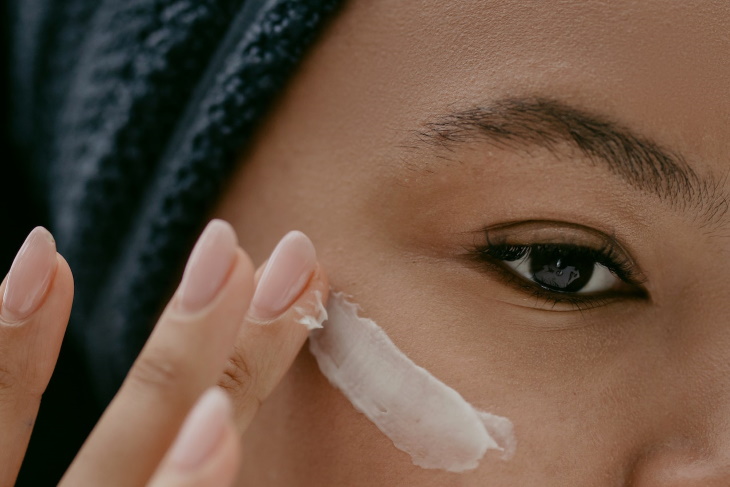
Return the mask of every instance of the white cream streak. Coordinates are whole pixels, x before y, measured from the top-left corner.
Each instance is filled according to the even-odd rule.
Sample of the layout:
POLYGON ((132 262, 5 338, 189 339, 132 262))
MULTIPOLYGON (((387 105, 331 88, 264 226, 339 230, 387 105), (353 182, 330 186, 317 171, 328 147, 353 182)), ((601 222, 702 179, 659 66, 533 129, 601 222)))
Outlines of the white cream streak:
POLYGON ((410 455, 414 464, 424 468, 461 472, 476 468, 488 449, 500 450, 504 459, 510 458, 514 451, 515 443, 512 424, 509 420, 474 408, 457 392, 431 375, 428 371, 417 365, 398 349, 381 328, 372 320, 358 316, 358 307, 347 300, 343 293, 333 292, 330 296, 327 309, 329 316, 323 328, 310 332, 309 347, 324 375, 399 448, 410 455))
POLYGON ((307 314, 304 307, 297 306, 293 309, 302 316, 296 322, 303 325, 309 330, 320 329, 323 327, 322 323, 327 319, 328 315, 327 311, 322 302, 322 295, 320 291, 316 290, 314 292, 315 301, 314 306, 316 308, 317 316, 307 314))

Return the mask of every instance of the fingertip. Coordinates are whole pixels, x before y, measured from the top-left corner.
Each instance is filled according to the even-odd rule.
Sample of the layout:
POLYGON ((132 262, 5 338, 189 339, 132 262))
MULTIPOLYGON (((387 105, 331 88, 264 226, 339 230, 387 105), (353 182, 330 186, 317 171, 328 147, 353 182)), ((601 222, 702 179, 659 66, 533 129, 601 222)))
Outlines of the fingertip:
POLYGON ((14 370, 17 378, 17 383, 23 391, 31 396, 40 396, 45 390, 55 367, 61 345, 67 326, 73 301, 73 278, 69 265, 56 251, 48 261, 52 261, 53 271, 46 288, 31 312, 20 320, 8 321, 6 316, 0 317, 2 332, 1 340, 7 352, 3 357, 3 363, 0 367, 6 370, 14 370))
POLYGON ((292 318, 297 324, 302 325, 306 328, 307 332, 317 329, 321 329, 328 316, 326 307, 329 295, 329 286, 326 274, 320 265, 318 264, 308 286, 300 299, 292 309, 293 314, 292 318))
POLYGON ((255 286, 257 286, 262 274, 268 263, 269 259, 268 257, 256 270, 254 276, 254 282, 255 286))
POLYGON ((213 387, 204 393, 189 413, 174 442, 150 484, 151 487, 188 487, 213 485, 224 486, 232 485, 239 469, 241 450, 239 435, 233 417, 233 406, 227 394, 217 387, 213 387))
POLYGON ((220 389, 214 386, 204 393, 189 413, 169 453, 169 461, 175 470, 186 471, 196 470, 213 456, 224 437, 226 425, 226 419, 232 417, 232 407, 229 397, 220 389))
POLYGON ((74 281, 72 272, 69 265, 62 255, 56 252, 56 268, 49 284, 49 287, 47 292, 37 309, 27 320, 40 320, 44 322, 52 320, 58 320, 70 314, 70 310, 72 306, 74 293, 74 281))
POLYGON ((316 252, 313 243, 303 232, 294 230, 287 233, 278 243, 260 274, 248 313, 252 320, 262 322, 272 321, 284 314, 305 290, 310 280, 317 262, 316 252))
POLYGON ((236 250, 236 259, 229 281, 224 285, 224 289, 221 294, 235 293, 239 302, 244 304, 244 313, 251 301, 255 291, 255 269, 252 261, 249 255, 240 246, 236 250))
POLYGON ((250 276, 252 283, 254 282, 256 278, 255 274, 257 272, 255 268, 251 258, 245 250, 239 246, 237 249, 237 257, 239 264, 242 268, 242 270, 246 276, 250 276))
POLYGON ((322 294, 323 303, 326 305, 329 297, 330 288, 328 276, 324 267, 318 261, 315 271, 312 281, 313 281, 312 285, 319 289, 322 294))
POLYGON ((189 257, 177 292, 176 304, 180 310, 189 314, 193 314, 202 310, 211 304, 227 282, 235 263, 238 246, 237 236, 231 225, 222 220, 211 220, 197 240, 189 257))
POLYGON ((56 248, 55 241, 49 231, 42 227, 36 227, 29 233, 14 259, 5 283, 0 311, 0 318, 4 324, 9 325, 23 324, 37 311, 46 298, 56 271, 56 248))
POLYGON ((56 253, 57 268, 52 285, 52 293, 54 288, 58 288, 68 293, 72 298, 74 293, 75 283, 73 273, 67 261, 60 253, 56 253))

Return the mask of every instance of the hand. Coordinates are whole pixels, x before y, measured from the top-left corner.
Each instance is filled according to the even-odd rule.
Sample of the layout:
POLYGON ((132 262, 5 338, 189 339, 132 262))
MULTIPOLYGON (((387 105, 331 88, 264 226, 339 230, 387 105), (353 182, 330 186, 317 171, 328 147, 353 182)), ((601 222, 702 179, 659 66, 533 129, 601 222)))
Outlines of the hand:
MULTIPOLYGON (((262 402, 281 379, 305 341, 309 330, 299 322, 303 315, 317 315, 318 295, 326 299, 328 287, 326 278, 317 263, 313 247, 304 234, 293 232, 283 239, 266 265, 254 275, 250 259, 239 246, 231 226, 215 220, 205 230, 192 254, 179 287, 163 313, 129 375, 62 480, 60 486, 173 486, 232 485, 240 462, 240 438, 262 402)), ((31 233, 0 290, 4 298, 0 308, 0 372, 0 426, 5 431, 0 442, 0 487, 12 485, 23 457, 42 392, 50 377, 70 311, 73 287, 71 273, 46 230, 38 228, 31 233)))

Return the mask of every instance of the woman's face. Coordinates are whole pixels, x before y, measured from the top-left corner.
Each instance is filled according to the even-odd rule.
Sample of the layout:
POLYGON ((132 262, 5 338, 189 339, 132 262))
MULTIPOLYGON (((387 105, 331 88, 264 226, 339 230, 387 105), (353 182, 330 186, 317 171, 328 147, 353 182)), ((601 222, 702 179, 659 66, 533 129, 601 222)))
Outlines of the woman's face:
POLYGON ((725 2, 623 1, 524 2, 351 0, 333 21, 291 83, 249 151, 216 213, 236 225, 243 245, 259 263, 285 231, 298 228, 312 237, 333 288, 349 294, 407 356, 457 391, 475 407, 511 419, 517 441, 516 454, 508 462, 489 451, 477 469, 462 474, 420 469, 327 382, 306 347, 245 436, 244 485, 261 486, 446 486, 730 486, 730 175, 730 9, 725 2))

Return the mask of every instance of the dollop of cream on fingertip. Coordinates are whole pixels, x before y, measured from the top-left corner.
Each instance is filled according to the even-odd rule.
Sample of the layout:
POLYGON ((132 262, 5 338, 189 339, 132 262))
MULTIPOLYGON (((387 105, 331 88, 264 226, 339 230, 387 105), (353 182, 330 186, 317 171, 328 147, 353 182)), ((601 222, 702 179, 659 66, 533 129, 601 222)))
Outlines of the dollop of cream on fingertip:
POLYGON ((347 299, 343 293, 331 291, 325 316, 329 316, 323 328, 310 331, 309 349, 316 359, 322 374, 350 400, 354 407, 367 417, 401 450, 409 454, 414 464, 427 469, 440 469, 452 472, 462 472, 476 468, 488 449, 502 451, 502 459, 509 459, 513 454, 516 446, 511 420, 475 408, 456 391, 436 378, 425 369, 417 365, 402 352, 373 320, 359 316, 357 305, 347 299))
POLYGON ((313 293, 315 300, 313 304, 314 310, 314 314, 308 312, 304 307, 300 306, 294 307, 294 310, 302 316, 297 321, 297 323, 304 325, 309 331, 323 328, 323 323, 328 317, 328 313, 323 303, 323 299, 322 294, 319 290, 315 290, 313 293))

